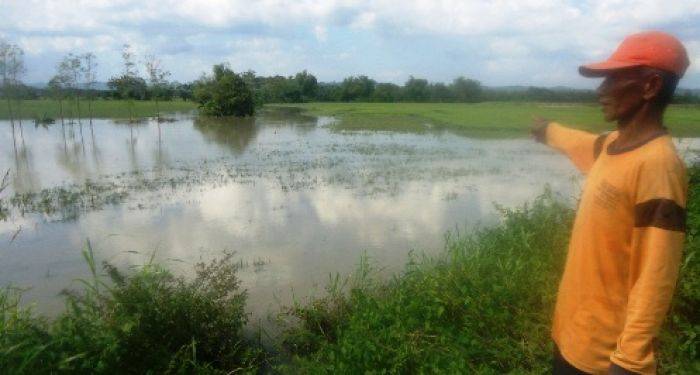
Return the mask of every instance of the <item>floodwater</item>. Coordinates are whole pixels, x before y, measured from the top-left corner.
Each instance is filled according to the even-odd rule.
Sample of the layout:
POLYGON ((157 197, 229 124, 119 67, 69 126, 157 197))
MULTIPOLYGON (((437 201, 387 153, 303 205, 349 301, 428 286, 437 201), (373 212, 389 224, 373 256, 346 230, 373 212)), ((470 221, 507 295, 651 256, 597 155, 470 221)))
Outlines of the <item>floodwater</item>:
POLYGON ((9 121, 0 122, 0 171, 10 170, 9 188, 4 192, 8 216, 0 222, 0 284, 28 288, 24 302, 34 302, 38 311, 53 314, 63 308, 58 293, 89 273, 80 251, 89 238, 98 258, 123 267, 143 264, 150 256, 183 273, 194 263, 232 250, 245 266, 240 275, 249 293, 249 310, 257 316, 276 311, 292 299, 321 294, 330 274, 352 272, 363 254, 386 272, 400 271, 411 250, 433 254, 441 250, 447 230, 467 231, 499 220, 494 203, 514 208, 542 193, 547 185, 566 200, 576 198, 582 180, 567 159, 527 139, 479 140, 442 132, 420 134, 381 132, 341 132, 328 127, 333 119, 306 117, 294 113, 268 112, 254 119, 214 121, 181 116, 160 124, 152 120, 133 125, 107 120, 36 127, 27 121, 13 132, 9 121))

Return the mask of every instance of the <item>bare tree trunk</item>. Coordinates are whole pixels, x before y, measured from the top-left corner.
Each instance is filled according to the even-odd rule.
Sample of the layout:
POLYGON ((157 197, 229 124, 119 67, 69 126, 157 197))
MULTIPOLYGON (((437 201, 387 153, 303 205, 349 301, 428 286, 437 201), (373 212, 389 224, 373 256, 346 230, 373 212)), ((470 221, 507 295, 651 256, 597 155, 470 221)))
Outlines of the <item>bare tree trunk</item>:
POLYGON ((78 121, 80 124, 81 119, 80 104, 80 96, 79 91, 76 90, 76 95, 77 113, 78 121))
POLYGON ((85 144, 84 140, 82 124, 79 121, 79 127, 81 143, 81 149, 84 156, 85 154, 85 144))
POLYGON ((16 113, 17 119, 20 127, 20 131, 22 134, 22 122, 21 103, 21 99, 18 99, 16 103, 16 113))
POLYGON ((129 111, 129 116, 130 122, 132 122, 134 121, 133 116, 133 108, 134 104, 133 99, 129 99, 128 103, 129 111))
POLYGON ((67 142, 65 128, 65 126, 62 122, 62 128, 64 148, 64 154, 67 155, 67 142))
POLYGON ((90 97, 88 99, 88 106, 89 114, 90 124, 92 124, 93 115, 92 108, 92 103, 93 99, 94 98, 90 97))
POLYGON ((8 92, 6 90, 5 94, 7 103, 9 118, 14 130, 14 120, 12 112, 11 100, 8 92))
POLYGON ((60 113, 62 127, 64 124, 64 118, 62 102, 62 98, 59 98, 59 111, 60 113))
POLYGON ((17 149, 15 133, 15 127, 13 122, 11 125, 12 130, 13 146, 15 156, 15 160, 17 160, 17 149))

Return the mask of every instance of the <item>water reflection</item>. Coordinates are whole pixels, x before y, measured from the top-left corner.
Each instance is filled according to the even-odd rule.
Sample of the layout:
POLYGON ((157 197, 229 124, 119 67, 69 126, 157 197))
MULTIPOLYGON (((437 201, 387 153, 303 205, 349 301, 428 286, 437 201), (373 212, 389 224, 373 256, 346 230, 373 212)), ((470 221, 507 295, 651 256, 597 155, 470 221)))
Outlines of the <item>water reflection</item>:
MULTIPOLYGON (((0 171, 12 168, 14 192, 34 191, 67 183, 99 182, 104 179, 128 187, 140 180, 146 185, 121 204, 87 212, 70 222, 49 222, 44 215, 16 216, 0 223, 0 285, 11 283, 33 287, 26 299, 38 301, 41 312, 62 308, 56 293, 87 272, 79 251, 88 236, 101 258, 122 266, 142 263, 154 250, 159 259, 180 270, 190 270, 189 263, 216 256, 223 250, 234 250, 247 263, 260 258, 270 262, 262 273, 246 268, 241 275, 250 293, 250 309, 260 314, 278 302, 290 302, 292 288, 300 298, 324 283, 330 272, 350 272, 363 251, 388 270, 400 269, 409 250, 439 251, 446 230, 492 223, 496 218, 493 201, 508 206, 519 205, 542 192, 545 184, 564 197, 576 196, 579 180, 570 162, 542 146, 525 139, 476 140, 443 133, 417 135, 380 132, 336 133, 326 127, 327 119, 275 113, 247 119, 223 120, 179 118, 172 122, 115 123, 109 120, 94 120, 93 125, 66 122, 45 127, 14 129, 8 122, 0 122, 0 142, 9 146, 0 150, 0 171), (21 226, 23 231, 11 245, 7 239, 21 226), (182 184, 170 183, 185 175, 182 184)), ((700 142, 691 142, 690 148, 700 148, 700 142)))
MULTIPOLYGON (((35 170, 33 153, 31 147, 28 147, 24 137, 23 127, 20 123, 19 127, 19 134, 15 136, 15 130, 13 126, 12 132, 13 132, 14 171, 12 188, 16 190, 18 189, 25 190, 34 189, 38 184, 38 177, 35 170)), ((10 167, 3 167, 2 170, 8 169, 10 167)))
POLYGON ((194 128, 201 132, 205 139, 228 148, 236 154, 242 154, 255 137, 258 131, 255 117, 246 117, 242 118, 230 117, 223 118, 207 117, 202 116, 194 119, 194 128))

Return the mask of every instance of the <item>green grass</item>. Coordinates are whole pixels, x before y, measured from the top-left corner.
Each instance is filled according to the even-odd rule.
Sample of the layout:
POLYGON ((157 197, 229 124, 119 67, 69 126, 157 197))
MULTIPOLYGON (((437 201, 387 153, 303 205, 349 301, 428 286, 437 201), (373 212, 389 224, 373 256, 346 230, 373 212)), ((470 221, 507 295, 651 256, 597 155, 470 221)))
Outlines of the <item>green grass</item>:
MULTIPOLYGON (((60 117, 60 109, 58 101, 45 99, 25 100, 20 102, 19 109, 21 116, 17 116, 17 105, 13 102, 13 113, 18 117, 29 120, 50 118, 58 121, 60 117)), ((130 117, 129 101, 123 100, 104 100, 98 99, 92 102, 92 108, 93 118, 121 118, 125 119, 130 117)), ((158 102, 161 114, 172 112, 187 112, 197 109, 196 102, 177 100, 158 102)), ((132 101, 131 115, 136 118, 155 116, 156 110, 155 101, 132 101)), ((72 100, 63 100, 63 106, 64 118, 74 118, 78 116, 76 103, 72 100)), ((85 99, 80 102, 80 118, 89 118, 88 103, 85 99)), ((9 119, 9 113, 6 102, 2 101, 0 105, 0 119, 9 119)))
POLYGON ((33 315, 29 309, 19 307, 20 293, 10 288, 0 291, 0 371, 4 374, 98 374, 131 373, 200 374, 255 373, 262 362, 262 351, 259 344, 245 339, 241 332, 248 319, 245 310, 246 292, 241 290, 237 276, 238 264, 232 261, 231 254, 207 264, 196 264, 195 269, 196 276, 191 280, 174 276, 167 270, 151 262, 126 275, 107 263, 102 266, 110 282, 105 283, 88 242, 83 253, 92 275, 91 279, 79 280, 80 291, 65 291, 66 311, 53 321, 33 315))
MULTIPOLYGON (((604 122, 599 106, 592 104, 517 103, 513 102, 485 102, 472 104, 460 103, 310 103, 294 105, 267 105, 271 107, 290 106, 299 108, 309 114, 315 115, 336 116, 340 121, 333 126, 339 130, 384 130, 417 132, 428 131, 432 128, 445 128, 470 135, 485 137, 514 137, 527 135, 533 116, 538 116, 562 122, 587 130, 599 132, 614 128, 604 122)), ((700 136, 700 105, 674 105, 669 108, 665 118, 666 124, 675 136, 700 136)))
MULTIPOLYGON (((327 296, 291 307, 287 312, 291 324, 285 334, 284 347, 288 356, 282 370, 291 373, 396 373, 539 374, 550 373, 552 346, 550 336, 551 320, 558 283, 561 275, 574 212, 545 194, 528 206, 515 210, 504 210, 502 224, 467 236, 449 235, 444 253, 435 258, 413 257, 401 274, 387 282, 373 276, 369 263, 362 263, 352 279, 344 283, 335 278, 329 285, 327 296)), ((700 301, 700 203, 700 169, 695 168, 689 210, 689 233, 679 286, 669 318, 661 334, 659 360, 661 373, 699 373, 700 320, 696 311, 700 301)))

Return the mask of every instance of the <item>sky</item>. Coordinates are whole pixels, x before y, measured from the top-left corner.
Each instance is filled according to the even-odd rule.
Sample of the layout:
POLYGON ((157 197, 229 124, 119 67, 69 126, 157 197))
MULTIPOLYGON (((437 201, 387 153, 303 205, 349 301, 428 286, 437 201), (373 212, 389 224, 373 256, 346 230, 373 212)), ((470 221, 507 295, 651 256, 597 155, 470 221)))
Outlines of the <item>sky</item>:
POLYGON ((627 34, 651 29, 667 31, 680 38, 689 53, 691 65, 680 85, 686 88, 700 88, 700 0, 599 0, 595 1, 557 0, 502 0, 480 1, 429 0, 367 1, 331 0, 176 0, 172 1, 124 0, 55 1, 41 0, 0 0, 0 38, 18 45, 25 51, 26 82, 47 82, 55 72, 57 63, 68 53, 95 52, 98 60, 98 80, 105 81, 122 71, 121 48, 126 43, 130 44, 141 62, 148 53, 157 56, 176 81, 184 82, 196 79, 217 63, 228 62, 235 71, 253 70, 260 75, 290 75, 305 69, 324 82, 339 81, 348 76, 364 74, 378 81, 402 84, 412 75, 435 82, 449 82, 460 75, 476 79, 488 86, 528 85, 594 88, 599 81, 579 77, 577 67, 583 63, 605 60, 627 34))

